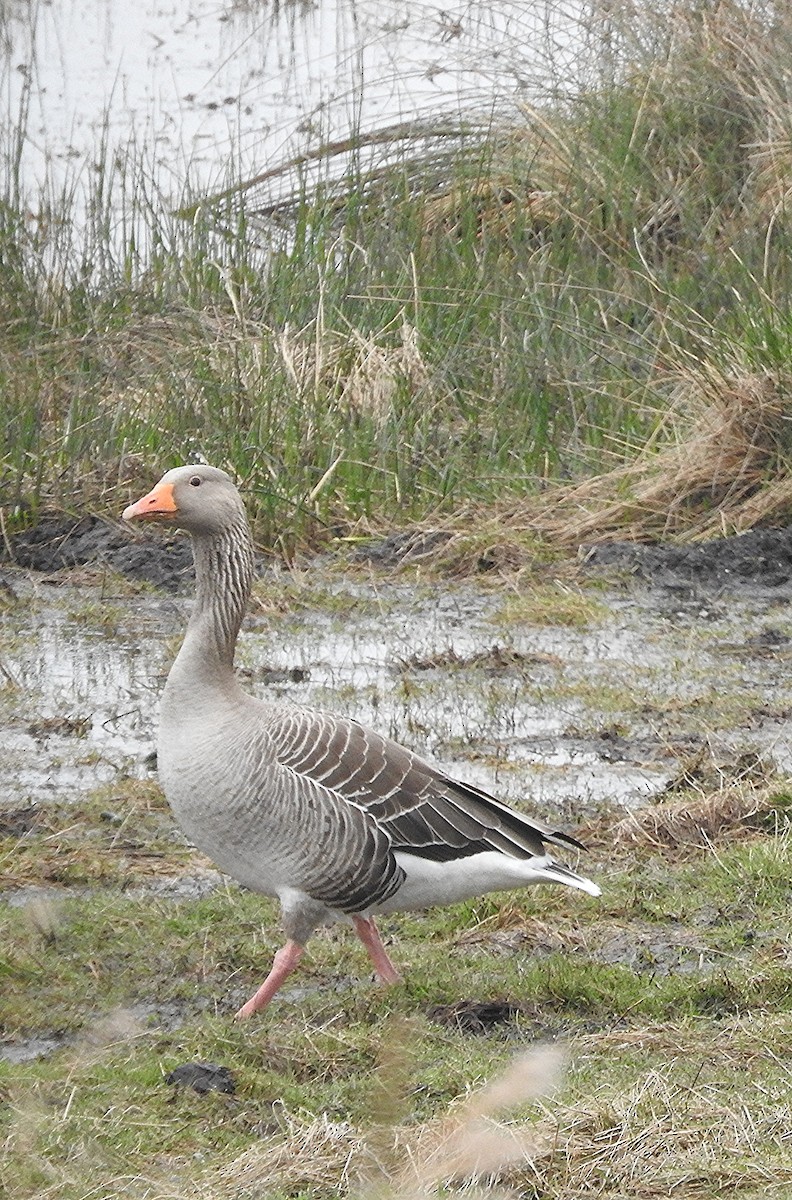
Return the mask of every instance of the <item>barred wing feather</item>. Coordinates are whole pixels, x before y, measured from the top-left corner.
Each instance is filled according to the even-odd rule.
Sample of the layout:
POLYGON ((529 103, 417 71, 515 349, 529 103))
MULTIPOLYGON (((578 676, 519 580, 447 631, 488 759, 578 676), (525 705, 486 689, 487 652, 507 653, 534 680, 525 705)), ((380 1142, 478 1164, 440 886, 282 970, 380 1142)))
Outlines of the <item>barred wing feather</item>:
POLYGON ((545 854, 545 843, 583 849, 580 843, 562 831, 553 831, 504 805, 481 790, 453 779, 405 748, 351 720, 305 709, 281 711, 268 728, 279 762, 301 776, 307 777, 366 811, 390 837, 393 848, 442 862, 494 849, 518 859, 545 854))

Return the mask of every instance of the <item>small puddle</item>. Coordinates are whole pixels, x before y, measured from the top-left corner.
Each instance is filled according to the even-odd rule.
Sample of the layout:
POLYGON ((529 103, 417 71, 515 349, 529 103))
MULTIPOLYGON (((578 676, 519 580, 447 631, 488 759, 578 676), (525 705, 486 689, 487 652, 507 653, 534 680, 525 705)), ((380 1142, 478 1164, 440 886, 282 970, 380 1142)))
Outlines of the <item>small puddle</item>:
POLYGON ((105 600, 93 589, 59 588, 54 596, 17 586, 24 601, 3 615, 0 631, 0 660, 5 685, 0 702, 0 760, 5 778, 1 806, 12 808, 22 803, 67 799, 123 776, 143 777, 147 772, 146 758, 154 750, 158 696, 164 676, 164 639, 178 627, 165 601, 148 599, 105 600), (113 616, 112 631, 102 623, 113 616))
POLYGON ((65 1043, 64 1039, 52 1037, 36 1037, 11 1043, 0 1044, 0 1059, 11 1064, 19 1064, 32 1061, 49 1055, 61 1049, 65 1043))

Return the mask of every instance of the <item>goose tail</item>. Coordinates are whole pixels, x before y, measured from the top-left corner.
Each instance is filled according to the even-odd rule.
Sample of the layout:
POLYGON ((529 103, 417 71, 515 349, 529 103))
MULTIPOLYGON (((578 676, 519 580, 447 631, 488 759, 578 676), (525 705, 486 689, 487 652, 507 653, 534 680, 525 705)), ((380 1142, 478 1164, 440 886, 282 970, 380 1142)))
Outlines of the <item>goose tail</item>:
POLYGON ((599 897, 602 893, 601 888, 591 880, 579 874, 563 864, 550 858, 541 869, 539 881, 560 883, 583 891, 594 897, 599 897))

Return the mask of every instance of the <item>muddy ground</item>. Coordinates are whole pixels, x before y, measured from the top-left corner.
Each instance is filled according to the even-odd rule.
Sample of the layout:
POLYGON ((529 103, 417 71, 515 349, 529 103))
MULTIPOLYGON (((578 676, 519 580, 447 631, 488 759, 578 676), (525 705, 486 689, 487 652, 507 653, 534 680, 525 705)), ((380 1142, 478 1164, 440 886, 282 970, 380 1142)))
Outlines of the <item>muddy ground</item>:
MULTIPOLYGON (((787 723, 792 701, 786 682, 792 628, 792 530, 762 530, 691 546, 615 542, 581 548, 570 610, 568 583, 527 614, 489 579, 412 588, 408 569, 447 536, 441 532, 397 532, 359 547, 346 586, 324 561, 290 572, 261 559, 261 589, 241 643, 240 664, 254 688, 275 689, 299 702, 341 708, 411 741, 455 769, 460 758, 475 782, 506 788, 507 798, 519 799, 525 788, 563 813, 589 810, 609 800, 637 804, 658 793, 696 756, 764 755, 784 769, 792 759, 787 723), (354 636, 337 628, 349 612, 357 614, 354 636), (594 597, 595 610, 575 607, 576 594, 594 597), (710 708, 726 686, 718 711, 710 708)), ((0 656, 6 680, 24 679, 39 698, 23 721, 13 707, 0 714, 8 730, 6 809, 55 795, 61 787, 106 782, 119 767, 144 773, 155 739, 156 696, 167 668, 163 645, 180 637, 188 612, 193 566, 188 538, 156 531, 149 536, 90 515, 77 521, 51 514, 36 527, 7 539, 0 574, 6 600, 5 631, 13 646, 0 656), (153 591, 123 595, 113 579, 153 587, 153 591)))
POLYGON ((130 579, 151 584, 170 592, 186 585, 192 578, 192 557, 188 539, 175 535, 162 535, 153 540, 137 536, 118 525, 89 514, 77 520, 59 515, 49 515, 32 528, 9 537, 1 561, 12 562, 17 566, 45 574, 86 565, 107 568, 130 579))
MULTIPOLYGON (((581 547, 579 557, 584 572, 619 571, 656 586, 669 588, 700 587, 712 591, 731 591, 749 584, 774 590, 792 586, 792 527, 780 529, 756 529, 742 534, 686 545, 616 541, 581 547)), ((10 536, 0 553, 0 560, 45 574, 82 565, 105 566, 129 578, 173 591, 189 586, 193 574, 188 540, 178 534, 147 536, 92 515, 75 519, 52 513, 32 529, 10 536)), ((450 535, 443 531, 404 530, 370 542, 356 550, 356 560, 388 569, 427 556, 450 535)))

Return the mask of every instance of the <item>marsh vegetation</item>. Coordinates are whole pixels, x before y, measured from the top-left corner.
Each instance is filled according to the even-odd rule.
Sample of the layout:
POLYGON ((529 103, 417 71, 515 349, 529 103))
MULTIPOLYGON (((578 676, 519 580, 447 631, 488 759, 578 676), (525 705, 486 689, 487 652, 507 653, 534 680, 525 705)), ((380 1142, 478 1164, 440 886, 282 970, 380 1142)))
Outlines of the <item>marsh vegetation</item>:
POLYGON ((18 167, 26 124, 4 129, 0 237, 0 535, 5 553, 48 512, 116 514, 164 469, 197 453, 242 480, 260 546, 277 565, 259 586, 239 661, 251 686, 346 709, 498 792, 579 826, 603 900, 536 890, 387 922, 383 930, 406 981, 386 993, 371 985, 362 953, 340 929, 317 939, 300 982, 257 1025, 234 1026, 229 1015, 256 983, 278 940, 273 909, 224 880, 182 840, 147 766, 159 676, 182 624, 181 604, 108 577, 73 593, 63 573, 31 586, 11 567, 1 596, 0 707, 8 788, 0 800, 2 1190, 13 1200, 283 1200, 418 1195, 420 1187, 481 1195, 502 1188, 527 1200, 790 1195, 790 906, 788 586, 704 595, 694 586, 649 596, 631 580, 592 585, 567 558, 580 542, 621 535, 689 539, 790 519, 790 15, 782 5, 721 3, 591 5, 599 65, 563 90, 465 120, 453 137, 382 135, 392 152, 385 166, 372 166, 364 139, 326 148, 319 180, 302 165, 164 207, 141 158, 97 152, 87 206, 67 190, 31 195, 18 167), (455 1113, 528 1046, 551 1039, 568 1045, 567 1074, 546 1060, 487 1131, 508 1134, 519 1154, 502 1153, 479 1180, 454 1178, 455 1113), (198 1091, 167 1076, 191 1060, 227 1068, 235 1089, 198 1091))
POLYGON ((601 901, 549 889, 486 898, 429 914, 388 918, 382 929, 405 981, 387 992, 371 981, 362 948, 340 927, 315 938, 302 973, 262 1020, 240 1027, 231 1019, 279 943, 276 907, 226 881, 176 830, 147 758, 154 736, 154 694, 183 617, 183 601, 143 591, 75 588, 65 573, 58 588, 8 573, 19 599, 3 612, 1 662, 12 684, 3 710, 4 770, 20 780, 0 813, 2 971, 0 1085, 5 1103, 2 1187, 12 1200, 217 1197, 320 1200, 335 1195, 412 1197, 418 1187, 485 1169, 490 1183, 454 1183, 464 1194, 503 1186, 522 1197, 702 1195, 784 1196, 789 1187, 789 960, 788 613, 777 589, 704 606, 635 585, 597 588, 574 622, 555 623, 550 605, 502 609, 498 590, 370 573, 342 580, 317 568, 260 584, 239 652, 247 687, 341 710, 365 719, 514 803, 577 829, 590 848, 584 866, 605 889, 601 901), (535 1044, 566 1047, 567 1071, 526 1061, 494 1110, 459 1133, 467 1100, 535 1044), (215 1064, 194 1082, 180 1082, 190 1063, 215 1064), (112 608, 119 634, 94 617, 103 603, 112 608), (45 617, 50 633, 41 645, 34 638, 45 617))
POLYGON ((538 98, 484 124, 473 117, 456 132, 418 153, 400 128, 388 168, 371 169, 364 140, 343 146, 346 170, 333 175, 338 146, 326 148, 326 183, 302 181, 299 164, 284 172, 292 190, 275 203, 263 182, 237 181, 217 199, 196 197, 174 215, 152 196, 142 160, 98 157, 85 221, 73 221, 69 194, 28 196, 17 166, 26 128, 7 131, 0 236, 3 427, 2 502, 7 522, 28 521, 47 504, 116 513, 154 461, 163 468, 195 452, 232 468, 247 485, 262 543, 288 551, 377 528, 419 521, 469 526, 494 515, 514 539, 532 529, 564 540, 559 514, 572 524, 569 542, 612 529, 730 530, 787 513, 789 232, 786 212, 790 19, 772 6, 717 3, 687 9, 626 5, 597 24, 603 49, 599 74, 570 82, 566 96, 538 98), (585 483, 565 511, 562 492, 585 483))

